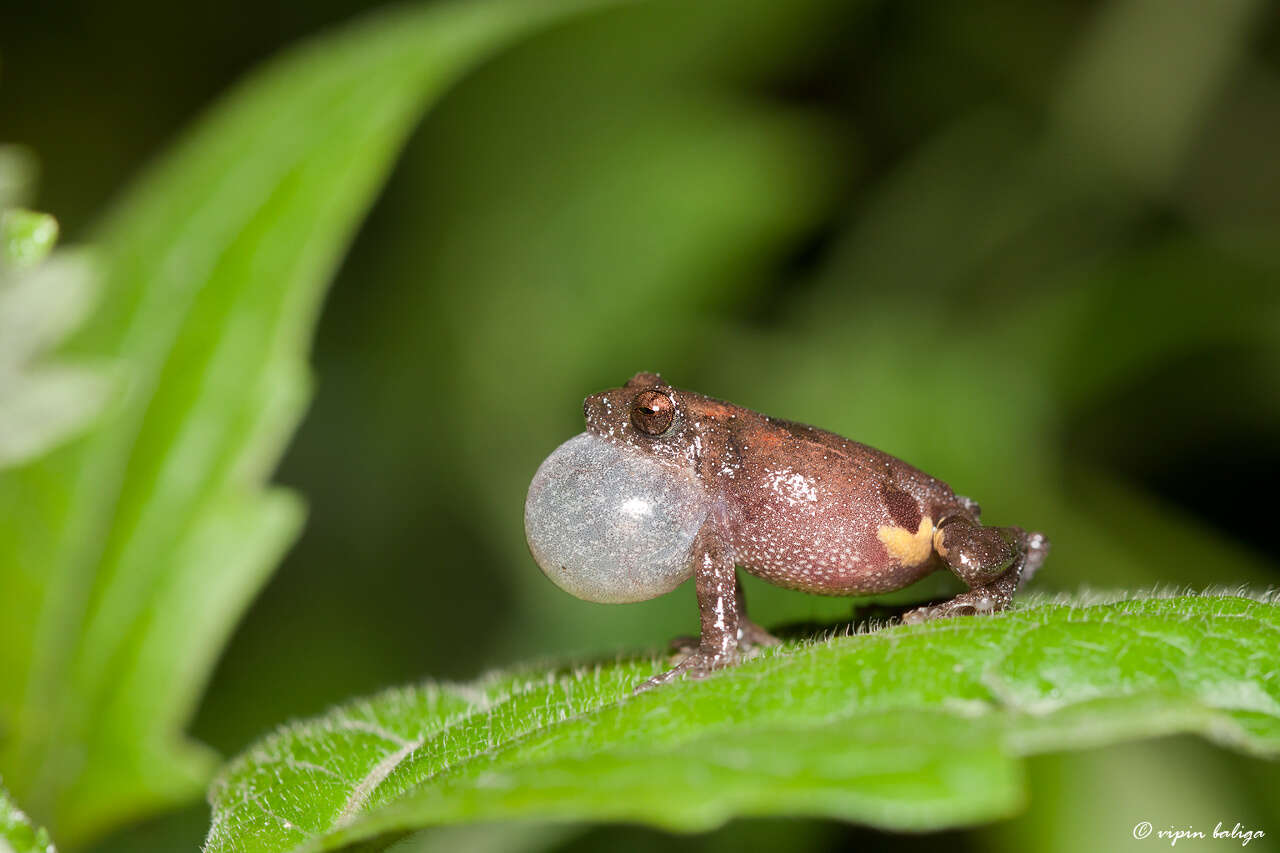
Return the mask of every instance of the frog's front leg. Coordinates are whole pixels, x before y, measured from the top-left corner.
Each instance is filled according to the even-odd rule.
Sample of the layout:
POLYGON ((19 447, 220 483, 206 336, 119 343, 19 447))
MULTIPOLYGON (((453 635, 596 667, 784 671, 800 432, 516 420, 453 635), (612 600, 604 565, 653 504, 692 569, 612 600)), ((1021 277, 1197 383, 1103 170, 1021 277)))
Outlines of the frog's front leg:
POLYGON ((987 527, 968 517, 956 516, 939 525, 933 536, 934 550, 948 566, 971 589, 944 603, 916 608, 902 615, 904 623, 915 624, 941 617, 999 611, 1008 607, 1018 586, 1036 570, 1047 555, 1049 544, 1043 533, 1029 533, 1018 527, 987 527))
POLYGON ((693 549, 695 587, 700 616, 700 636, 695 648, 691 648, 673 668, 638 685, 636 689, 638 693, 683 677, 701 678, 713 671, 737 662, 741 645, 759 644, 767 633, 746 619, 732 552, 722 537, 714 520, 708 520, 695 539, 693 549), (750 625, 750 636, 745 636, 741 630, 750 625))
MULTIPOLYGON (((746 600, 739 575, 736 580, 735 595, 737 604, 739 649, 743 650, 778 645, 780 641, 764 628, 748 618, 746 610, 746 600)), ((673 639, 670 645, 670 651, 683 657, 696 653, 700 647, 699 637, 685 635, 673 639)))

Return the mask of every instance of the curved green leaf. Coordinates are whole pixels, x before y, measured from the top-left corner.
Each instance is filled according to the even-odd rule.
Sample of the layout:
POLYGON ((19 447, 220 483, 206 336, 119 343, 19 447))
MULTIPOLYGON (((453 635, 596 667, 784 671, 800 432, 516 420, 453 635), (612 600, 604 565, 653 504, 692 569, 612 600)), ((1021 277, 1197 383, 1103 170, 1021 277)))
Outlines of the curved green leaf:
POLYGON ((490 1, 396 9, 305 45, 251 77, 207 116, 125 199, 99 232, 108 277, 100 307, 64 351, 77 358, 110 360, 127 373, 110 417, 85 438, 0 477, 0 768, 23 802, 70 844, 141 813, 192 798, 203 788, 216 760, 208 750, 183 738, 182 730, 225 637, 300 528, 303 510, 292 495, 262 488, 309 396, 304 359, 323 289, 416 120, 447 85, 502 44, 592 0, 490 1))
POLYGON ((627 820, 686 830, 709 828, 737 815, 824 815, 894 829, 924 829, 968 824, 1013 814, 1025 799, 1018 756, 1179 732, 1197 732, 1232 747, 1263 755, 1280 755, 1280 608, 1275 597, 1207 594, 1088 603, 1051 601, 991 617, 965 618, 789 645, 708 678, 632 696, 632 687, 663 665, 653 659, 629 659, 601 665, 497 674, 472 685, 428 685, 391 691, 273 733, 230 765, 211 789, 214 817, 206 853, 331 850, 355 841, 424 826, 494 819, 627 820))

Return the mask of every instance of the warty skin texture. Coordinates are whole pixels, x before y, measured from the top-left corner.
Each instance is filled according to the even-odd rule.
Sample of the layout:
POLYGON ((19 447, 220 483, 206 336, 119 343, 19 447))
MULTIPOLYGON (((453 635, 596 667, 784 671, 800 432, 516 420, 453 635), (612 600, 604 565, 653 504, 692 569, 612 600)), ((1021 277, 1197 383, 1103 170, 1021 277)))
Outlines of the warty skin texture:
POLYGON ((971 589, 948 602, 907 612, 905 622, 1007 608, 1019 583, 1041 564, 1049 546, 1044 536, 1014 527, 982 527, 977 503, 958 495, 945 483, 879 450, 817 428, 773 418, 696 393, 670 387, 657 374, 639 373, 621 387, 590 396, 584 403, 587 432, 562 446, 539 469, 526 504, 526 533, 535 559, 552 580, 575 595, 597 601, 628 601, 660 595, 693 574, 701 618, 701 637, 673 669, 639 686, 642 690, 684 675, 700 677, 737 659, 741 649, 777 641, 747 619, 735 566, 782 587, 825 595, 875 594, 899 589, 938 569, 951 569, 971 589), (636 507, 636 493, 656 495, 669 479, 681 499, 663 516, 661 501, 653 502, 657 520, 638 528, 623 506, 636 507), (685 538, 691 517, 700 519, 681 561, 684 573, 672 569, 672 549, 647 540, 658 530, 678 529, 685 538), (639 556, 649 546, 661 553, 661 571, 637 582, 639 556), (616 467, 617 477, 598 476, 603 465, 587 464, 592 449, 627 461, 616 467), (578 461, 557 461, 575 441, 578 461), (583 468, 595 468, 597 476, 583 478, 583 468), (591 530, 591 536, 574 537, 578 528, 591 530))

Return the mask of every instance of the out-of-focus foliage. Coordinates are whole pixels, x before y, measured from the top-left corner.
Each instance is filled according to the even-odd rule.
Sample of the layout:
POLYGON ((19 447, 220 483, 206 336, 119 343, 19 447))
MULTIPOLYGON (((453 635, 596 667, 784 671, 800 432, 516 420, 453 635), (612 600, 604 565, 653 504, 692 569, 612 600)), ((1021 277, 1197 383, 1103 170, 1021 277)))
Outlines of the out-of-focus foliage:
POLYGON ((988 618, 956 620, 782 647, 700 683, 689 682, 631 697, 634 685, 664 668, 664 660, 628 660, 588 667, 498 674, 470 686, 432 685, 388 692, 280 730, 232 762, 212 788, 213 822, 206 853, 336 850, 358 840, 425 825, 505 818, 640 821, 683 830, 706 829, 737 815, 827 815, 897 830, 920 830, 989 820, 1014 813, 1026 800, 1015 756, 1111 743, 1128 737, 1194 731, 1258 755, 1280 756, 1280 698, 1274 676, 1280 665, 1280 609, 1272 599, 1210 595, 1034 606, 988 618))
POLYGON ((6 791, 0 786, 0 850, 4 853, 57 853, 45 829, 33 825, 29 819, 13 802, 6 791))
MULTIPOLYGON (((262 488, 306 401, 305 355, 322 289, 411 127, 434 97, 466 67, 529 27, 583 3, 485 3, 392 12, 305 46, 265 69, 228 98, 112 212, 98 237, 108 275, 100 305, 64 350, 84 359, 114 359, 126 375, 120 398, 93 432, 71 446, 0 476, 0 638, 5 664, 0 670, 0 765, 18 798, 70 845, 131 817, 196 798, 209 778, 217 757, 181 733, 225 638, 300 527, 302 510, 292 494, 262 488)), ((5 346, 15 363, 61 339, 85 314, 84 275, 54 259, 0 292, 5 346)), ((52 432, 45 422, 27 431, 21 405, 4 412, 0 462, 33 456, 52 432)), ((28 383, 40 397, 29 409, 51 408, 51 382, 36 373, 28 383)), ((14 228, 18 239, 29 239, 30 228, 14 228)))
POLYGON ((16 148, 0 147, 0 470, 31 459, 84 428, 101 409, 111 388, 109 378, 101 369, 53 358, 49 354, 80 324, 91 309, 96 281, 85 257, 65 252, 47 261, 59 230, 52 216, 16 207, 29 191, 31 167, 27 158, 16 148))
POLYGON ((12 267, 30 266, 44 259, 52 248, 57 236, 57 223, 52 216, 19 208, 10 208, 0 211, 0 245, 3 249, 2 261, 12 267))
MULTIPOLYGON (((674 383, 835 430, 901 455, 982 501, 987 519, 1049 532, 1055 551, 1035 583, 1048 587, 1277 582, 1267 510, 1280 459, 1280 157, 1280 25, 1262 1, 1068 0, 923 4, 829 0, 660 2, 625 5, 554 28, 492 58, 444 97, 413 139, 343 265, 318 333, 316 401, 279 473, 313 508, 304 536, 236 635, 198 711, 193 734, 231 754, 280 721, 395 682, 458 677, 533 657, 657 646, 697 624, 690 590, 644 604, 609 607, 579 603, 545 583, 525 552, 518 511, 529 476, 547 451, 581 428, 579 400, 642 369, 660 369, 674 383)), ((295 35, 352 13, 358 0, 256 5, 247 19, 220 5, 132 0, 69 29, 57 4, 27 4, 24 21, 1 20, 0 135, 33 145, 47 161, 39 208, 53 211, 74 238, 111 188, 241 69, 295 35)), ((1086 827, 1097 846, 1122 846, 1139 817, 1166 823, 1274 815, 1275 765, 1164 742, 1028 761, 1033 799, 1024 817, 946 843, 1022 851, 1070 850, 1086 827)), ((771 833, 739 828, 694 841, 599 829, 569 847, 745 845, 785 836, 794 850, 848 843, 852 829, 788 825, 771 833)), ((752 614, 764 623, 848 620, 849 604, 749 584, 752 614)), ((120 835, 103 850, 191 849, 207 821, 201 809, 174 822, 120 835)), ((224 223, 200 219, 182 233, 198 259, 224 223)), ((179 673, 192 703, 216 641, 179 673)), ((210 183, 227 197, 261 189, 244 176, 210 183)), ((864 851, 914 842, 864 832, 853 841, 864 851)), ((466 834, 404 843, 463 845, 466 834)), ((227 163, 253 155, 228 143, 227 163)), ((214 335, 194 319, 181 334, 214 335)), ((228 427, 214 411, 209 435, 228 427)))

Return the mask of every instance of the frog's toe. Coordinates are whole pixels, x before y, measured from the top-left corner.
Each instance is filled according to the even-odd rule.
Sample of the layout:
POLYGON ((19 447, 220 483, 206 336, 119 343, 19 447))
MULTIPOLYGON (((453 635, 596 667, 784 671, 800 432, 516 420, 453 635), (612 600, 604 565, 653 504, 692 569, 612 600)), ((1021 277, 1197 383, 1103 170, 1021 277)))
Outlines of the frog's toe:
POLYGON ((962 594, 951 600, 938 604, 918 607, 903 614, 902 619, 904 624, 919 624, 941 618, 993 612, 1000 608, 998 598, 981 591, 962 594))
POLYGON ((1026 534, 1025 545, 1025 551, 1019 585, 1031 579, 1043 563, 1049 552, 1050 546, 1048 538, 1042 533, 1034 531, 1026 534))
POLYGON ((736 661, 736 655, 716 654, 700 651, 695 651, 686 655, 670 669, 638 684, 633 692, 638 694, 670 682, 686 678, 695 679, 704 678, 715 670, 728 666, 736 661))
POLYGON ((739 642, 741 646, 748 648, 774 646, 779 644, 780 640, 762 627, 749 620, 744 620, 739 629, 739 642))
POLYGON ((668 654, 686 656, 695 652, 699 647, 699 638, 687 635, 682 635, 672 639, 668 645, 668 654))
POLYGON ((939 607, 927 605, 915 608, 904 613, 901 618, 904 624, 913 625, 921 624, 943 616, 939 607))

